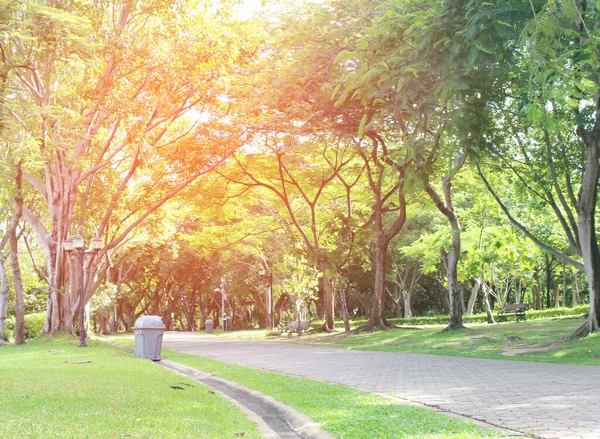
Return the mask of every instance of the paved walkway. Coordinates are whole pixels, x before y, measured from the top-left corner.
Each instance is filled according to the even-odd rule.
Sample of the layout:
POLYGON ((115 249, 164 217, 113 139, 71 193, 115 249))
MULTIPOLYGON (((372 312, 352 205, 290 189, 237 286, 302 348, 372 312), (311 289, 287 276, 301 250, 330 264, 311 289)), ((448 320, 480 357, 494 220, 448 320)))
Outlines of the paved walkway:
POLYGON ((323 347, 307 346, 284 342, 258 342, 216 339, 183 333, 166 333, 163 342, 165 348, 277 372, 346 385, 365 391, 391 394, 405 399, 451 412, 490 424, 547 439, 600 439, 600 367, 480 359, 401 353, 347 350, 323 347))

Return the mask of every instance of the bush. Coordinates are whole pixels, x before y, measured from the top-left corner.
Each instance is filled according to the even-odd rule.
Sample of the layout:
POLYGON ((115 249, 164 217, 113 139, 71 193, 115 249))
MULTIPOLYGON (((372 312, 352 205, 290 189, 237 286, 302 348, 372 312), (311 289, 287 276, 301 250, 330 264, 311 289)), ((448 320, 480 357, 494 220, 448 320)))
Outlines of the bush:
POLYGON ((13 339, 13 333, 15 321, 14 323, 14 317, 8 317, 6 320, 5 335, 4 339, 1 341, 8 342, 13 339))
MULTIPOLYGON (((30 314, 25 315, 25 336, 27 339, 31 339, 41 335, 45 322, 46 314, 47 313, 42 312, 38 313, 30 314)), ((6 323, 7 335, 10 340, 14 339, 15 316, 7 318, 6 323)))
POLYGON ((15 324, 15 318, 13 317, 7 317, 6 322, 6 328, 11 334, 12 336, 12 331, 14 330, 15 324))
POLYGON ((37 337, 41 334, 45 324, 46 314, 44 311, 39 313, 29 314, 25 316, 25 335, 28 339, 37 337))

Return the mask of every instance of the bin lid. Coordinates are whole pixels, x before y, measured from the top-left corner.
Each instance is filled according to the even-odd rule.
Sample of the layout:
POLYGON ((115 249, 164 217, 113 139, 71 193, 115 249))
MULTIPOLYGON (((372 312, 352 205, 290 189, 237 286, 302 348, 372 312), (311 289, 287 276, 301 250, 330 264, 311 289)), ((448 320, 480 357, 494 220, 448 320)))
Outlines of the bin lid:
POLYGON ((164 325, 160 316, 148 315, 150 316, 143 316, 137 319, 133 328, 134 329, 150 328, 159 329, 165 329, 165 325, 164 325))

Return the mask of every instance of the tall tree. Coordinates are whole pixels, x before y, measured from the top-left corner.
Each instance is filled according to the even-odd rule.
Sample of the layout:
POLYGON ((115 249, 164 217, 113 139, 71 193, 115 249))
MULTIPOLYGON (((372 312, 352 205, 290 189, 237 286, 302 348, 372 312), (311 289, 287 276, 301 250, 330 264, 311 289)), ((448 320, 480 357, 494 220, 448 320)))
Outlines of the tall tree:
POLYGON ((22 189, 22 169, 20 161, 16 166, 15 187, 14 211, 7 230, 10 254, 10 263, 13 275, 13 284, 15 292, 15 319, 14 340, 15 344, 25 344, 25 314, 24 291, 19 260, 18 237, 17 229, 22 217, 23 202, 22 189))
MULTIPOLYGON (((1 47, 10 68, 8 79, 19 104, 11 109, 12 123, 18 125, 27 141, 37 145, 36 156, 25 163, 24 178, 46 201, 43 207, 23 206, 23 216, 35 230, 45 249, 49 288, 48 314, 45 330, 50 333, 63 329, 71 329, 78 305, 74 294, 63 294, 69 285, 68 266, 60 244, 71 234, 83 234, 88 238, 96 234, 103 237, 106 245, 86 271, 86 302, 103 279, 108 266, 108 254, 115 251, 137 227, 169 199, 196 179, 208 172, 237 146, 236 140, 212 142, 198 127, 204 120, 201 112, 211 107, 213 118, 220 114, 216 83, 219 77, 237 62, 243 63, 252 53, 253 38, 245 39, 220 23, 229 19, 226 14, 201 1, 178 4, 129 0, 96 6, 83 2, 70 2, 53 7, 34 0, 13 3, 7 21, 9 29, 1 47), (173 52, 187 55, 174 58, 173 52)), ((245 26, 241 22, 237 28, 241 33, 245 26)))
POLYGON ((295 145, 286 145, 285 139, 280 143, 276 137, 267 141, 267 149, 271 154, 255 154, 235 157, 236 166, 229 172, 223 174, 228 180, 242 186, 259 188, 270 191, 279 199, 283 207, 285 222, 281 225, 286 231, 296 237, 306 250, 308 257, 316 262, 322 271, 323 285, 325 292, 325 330, 334 329, 334 318, 335 300, 333 284, 335 280, 336 268, 324 243, 328 237, 319 217, 321 205, 328 202, 324 195, 336 192, 332 187, 340 170, 352 160, 354 155, 351 147, 340 142, 336 147, 323 141, 319 146, 319 138, 302 141, 298 140, 295 145))
MULTIPOLYGON (((566 250, 550 241, 506 200, 501 199, 495 187, 486 183, 513 224, 545 250, 564 262, 586 272, 590 297, 590 311, 588 320, 574 335, 583 335, 598 330, 600 325, 600 256, 595 218, 597 214, 597 195, 600 172, 600 103, 598 97, 600 82, 598 75, 598 48, 594 42, 600 31, 598 24, 599 13, 595 3, 560 1, 559 2, 523 3, 529 6, 529 13, 508 23, 523 30, 520 39, 510 41, 516 56, 509 61, 513 74, 503 87, 512 90, 510 98, 499 110, 498 128, 506 133, 506 141, 498 144, 495 155, 516 177, 535 205, 539 203, 550 206, 570 248, 566 250)), ((480 167, 481 174, 486 182, 485 169, 480 167)))

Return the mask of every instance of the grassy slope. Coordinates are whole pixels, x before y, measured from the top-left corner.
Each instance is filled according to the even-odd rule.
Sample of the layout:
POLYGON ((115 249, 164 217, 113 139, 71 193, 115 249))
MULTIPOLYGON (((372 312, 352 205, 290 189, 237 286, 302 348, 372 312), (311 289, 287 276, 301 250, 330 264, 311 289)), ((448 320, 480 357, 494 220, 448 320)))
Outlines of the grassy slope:
POLYGON ((102 342, 89 341, 90 348, 77 348, 77 341, 69 337, 60 336, 51 340, 39 338, 24 346, 0 346, 0 405, 3 409, 0 424, 0 438, 109 438, 116 437, 139 438, 233 438, 235 433, 244 432, 244 438, 261 438, 255 426, 232 404, 195 382, 173 374, 147 360, 141 360, 102 342), (184 390, 171 389, 175 384, 184 390))

